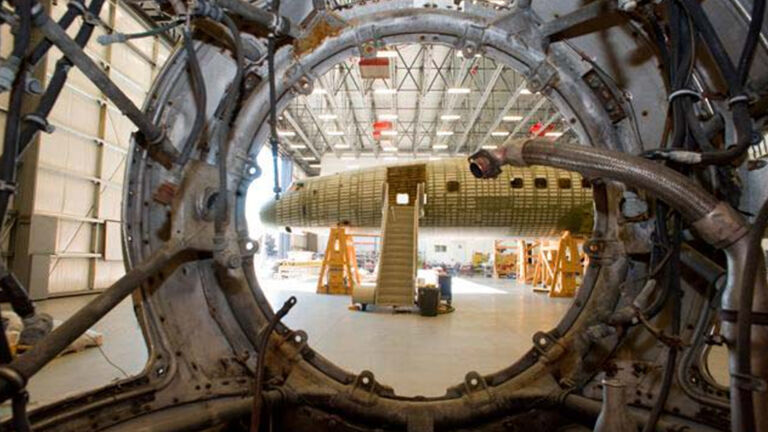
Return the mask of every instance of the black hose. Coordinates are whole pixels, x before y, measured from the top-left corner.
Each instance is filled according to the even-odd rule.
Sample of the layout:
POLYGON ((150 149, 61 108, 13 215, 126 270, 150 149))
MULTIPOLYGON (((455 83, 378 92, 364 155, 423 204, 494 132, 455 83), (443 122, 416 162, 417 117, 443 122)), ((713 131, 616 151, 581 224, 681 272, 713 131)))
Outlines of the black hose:
POLYGON ((266 353, 271 335, 277 324, 291 309, 297 302, 296 296, 291 296, 269 321, 267 327, 260 336, 258 351, 258 355, 254 383, 254 396, 252 413, 251 418, 251 432, 258 432, 259 426, 261 419, 262 394, 264 373, 266 357, 266 353))
POLYGON ((206 120, 207 94, 203 75, 191 36, 188 30, 183 31, 183 41, 187 56, 188 67, 190 75, 190 83, 195 101, 196 111, 194 122, 191 130, 182 148, 182 152, 177 160, 177 164, 183 167, 188 161, 203 132, 206 120))
POLYGON ((700 4, 695 0, 679 0, 691 18, 699 34, 706 44, 709 51, 716 63, 720 72, 728 87, 728 92, 731 99, 729 103, 732 111, 734 124, 736 132, 736 143, 727 149, 701 153, 701 164, 725 164, 744 156, 751 143, 752 128, 748 108, 748 101, 745 96, 743 86, 737 70, 730 59, 718 35, 700 4))
POLYGON ((268 63, 270 111, 270 141, 272 154, 274 175, 274 186, 273 190, 275 194, 275 200, 279 199, 280 191, 278 164, 278 147, 279 143, 277 131, 277 101, 275 77, 275 38, 274 34, 270 34, 268 41, 268 63))
MULTIPOLYGON (((84 2, 81 0, 70 0, 67 4, 67 11, 58 19, 58 24, 62 29, 67 30, 74 21, 85 9, 84 2)), ((47 39, 43 37, 32 50, 28 58, 28 64, 34 66, 45 56, 53 44, 47 39)))
MULTIPOLYGON (((768 199, 762 206, 755 220, 748 238, 747 249, 743 274, 743 285, 741 286, 737 319, 737 326, 736 349, 737 353, 735 369, 740 376, 751 376, 751 342, 752 312, 754 289, 758 272, 758 266, 766 266, 765 260, 761 250, 761 241, 768 225, 768 199)), ((755 430, 755 422, 752 390, 739 386, 740 405, 742 424, 742 430, 755 430)))
MULTIPOLYGON (((20 142, 19 155, 23 154, 29 144, 35 135, 45 123, 47 118, 65 85, 72 62, 65 56, 57 61, 53 75, 33 114, 29 118, 36 118, 38 122, 34 123, 26 122, 21 134, 19 141, 20 142)), ((85 46, 92 35, 95 25, 85 21, 76 34, 74 41, 81 48, 85 46)), ((98 16, 106 0, 94 0, 89 4, 88 13, 98 16)))
MULTIPOLYGON (((669 286, 668 292, 672 300, 673 309, 672 314, 672 336, 677 337, 680 333, 681 296, 680 283, 680 253, 682 222, 678 214, 672 215, 673 221, 673 232, 671 257, 668 263, 668 271, 666 275, 669 286)), ((666 363, 663 375, 661 387, 656 401, 650 413, 647 421, 642 432, 650 432, 654 431, 663 411, 670 392, 672 381, 674 377, 678 351, 676 346, 669 346, 666 363)))
POLYGON ((738 65, 738 71, 739 79, 742 85, 746 84, 759 40, 765 13, 766 4, 765 0, 753 0, 753 5, 750 23, 744 46, 740 58, 738 65))
POLYGON ((19 151, 19 131, 21 120, 21 112, 23 99, 25 91, 26 67, 25 55, 31 39, 32 21, 32 0, 16 0, 15 7, 20 19, 17 33, 15 37, 11 56, 22 60, 13 84, 6 118, 2 159, 0 159, 0 178, 6 187, 0 188, 0 228, 4 225, 5 218, 11 198, 14 192, 16 173, 16 157, 19 151))

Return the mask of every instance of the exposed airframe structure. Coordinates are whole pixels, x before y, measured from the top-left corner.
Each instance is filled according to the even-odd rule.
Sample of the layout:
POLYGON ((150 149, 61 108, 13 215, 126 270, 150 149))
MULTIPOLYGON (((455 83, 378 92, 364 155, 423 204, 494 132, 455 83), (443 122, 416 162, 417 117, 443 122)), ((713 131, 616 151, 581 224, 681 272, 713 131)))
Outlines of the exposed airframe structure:
MULTIPOLYGON (((425 170, 423 213, 419 219, 419 230, 439 234, 449 232, 462 235, 487 235, 525 237, 554 236, 566 229, 574 233, 588 233, 592 227, 592 184, 576 173, 542 166, 527 168, 505 167, 499 177, 492 181, 477 179, 471 174, 466 158, 459 158, 407 164, 411 166, 423 166, 425 170)), ((382 206, 387 175, 387 165, 298 180, 280 199, 269 204, 261 211, 261 220, 265 224, 295 228, 328 227, 339 225, 355 228, 380 228, 382 220, 382 206)))
MULTIPOLYGON (((768 329, 764 324, 768 298, 760 241, 768 211, 756 204, 741 209, 759 215, 753 228, 735 209, 739 199, 701 176, 687 176, 652 159, 665 159, 684 172, 707 166, 729 178, 744 161, 754 124, 762 125, 768 60, 761 38, 764 1, 754 0, 754 20, 741 0, 661 2, 607 1, 514 2, 510 7, 471 2, 458 11, 451 2, 417 3, 399 0, 332 5, 296 0, 283 4, 279 16, 241 0, 200 1, 193 14, 197 33, 177 52, 157 81, 149 104, 140 111, 57 24, 45 16, 36 1, 13 1, 21 35, 35 26, 138 126, 124 200, 127 275, 24 355, 0 368, 0 395, 18 402, 26 380, 124 298, 133 293, 138 317, 149 345, 151 359, 142 375, 32 411, 29 418, 36 430, 179 430, 248 429, 249 420, 282 430, 403 430, 423 432, 451 430, 549 430, 592 427, 600 411, 601 378, 612 377, 631 389, 629 420, 648 430, 768 430, 768 395, 763 389, 768 375, 768 329), (495 154, 483 153, 473 156, 473 173, 493 178, 503 164, 555 166, 600 179, 594 187, 595 217, 593 236, 586 246, 591 260, 579 295, 558 326, 533 334, 531 350, 506 369, 484 376, 469 370, 465 379, 438 398, 402 398, 368 371, 350 374, 313 351, 305 333, 277 323, 293 304, 273 312, 259 288, 250 259, 259 246, 248 236, 243 210, 245 189, 258 173, 255 157, 268 136, 270 107, 281 109, 294 94, 311 92, 313 80, 344 57, 374 53, 378 44, 437 43, 458 47, 467 58, 479 51, 524 73, 532 89, 550 97, 578 132, 582 146, 518 142, 495 154), (645 189, 655 206, 644 222, 672 223, 658 231, 660 242, 620 213, 622 187, 645 189), (712 380, 703 363, 708 344, 721 340, 730 347, 732 377, 730 390, 712 380), (659 143, 669 103, 673 129, 685 131, 659 143), (684 51, 696 34, 712 54, 684 51), (259 39, 271 31, 276 54, 266 53, 259 39), (200 122, 209 123, 210 139, 200 140, 200 122), (657 26, 662 11, 672 32, 657 26), (686 117, 696 107, 707 121, 686 117), (209 104, 199 100, 203 77, 209 104), (738 59, 743 51, 747 59, 736 66, 725 55, 738 59), (684 220, 686 247, 679 245, 684 220), (694 32, 676 32, 688 25, 694 32)), ((742 170, 745 202, 759 202, 761 172, 742 170)), ((6 139, 5 155, 12 167, 20 147, 6 139)), ((26 423, 22 402, 19 411, 7 430, 26 423)), ((186 15, 185 4, 170 2, 177 16, 186 15)))

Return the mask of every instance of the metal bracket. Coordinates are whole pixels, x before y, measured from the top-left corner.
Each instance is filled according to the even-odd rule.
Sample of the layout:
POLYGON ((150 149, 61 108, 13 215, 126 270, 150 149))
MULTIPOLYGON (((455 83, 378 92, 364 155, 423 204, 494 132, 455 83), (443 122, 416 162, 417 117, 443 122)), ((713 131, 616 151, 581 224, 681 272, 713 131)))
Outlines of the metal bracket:
POLYGON ((16 186, 15 183, 7 182, 3 180, 0 180, 0 191, 9 191, 13 194, 16 190, 16 186))
POLYGON ((48 121, 45 117, 38 115, 34 113, 29 113, 23 117, 23 121, 33 124, 37 129, 49 134, 53 133, 55 129, 48 121))
POLYGON ((553 67, 545 60, 540 62, 525 75, 528 82, 528 88, 531 92, 536 93, 540 92, 552 85, 557 77, 557 73, 553 67))
POLYGON ((623 102, 617 97, 608 84, 596 70, 593 69, 584 74, 582 78, 598 99, 607 113, 612 122, 615 124, 627 117, 627 115, 623 107, 623 102))
POLYGON ((463 385, 464 385, 464 389, 470 403, 475 406, 488 404, 493 401, 495 397, 484 378, 477 371, 471 371, 466 374, 463 385))
POLYGON ((486 28, 475 25, 467 25, 464 35, 461 39, 458 47, 462 52, 463 58, 468 59, 474 57, 479 52, 483 42, 486 28))
POLYGON ((356 30, 355 33, 356 44, 358 45, 361 57, 366 58, 375 57, 377 49, 382 44, 377 38, 376 27, 372 25, 364 26, 356 30))
POLYGON ((288 332, 285 336, 285 341, 290 344, 291 354, 287 356, 294 363, 300 360, 303 354, 308 348, 308 337, 307 333, 302 330, 297 330, 288 332))
POLYGON ((533 334, 533 340, 534 348, 542 358, 546 359, 546 363, 552 363, 565 353, 566 350, 564 346, 560 343, 551 335, 545 332, 540 331, 533 334))
POLYGON ((729 374, 739 388, 753 392, 766 392, 768 389, 768 383, 765 382, 767 381, 757 376, 735 373, 729 374))
POLYGON ((376 392, 377 388, 377 384, 375 380, 374 375, 371 371, 364 370, 356 377, 351 390, 349 394, 350 398, 364 405, 370 406, 376 404, 379 395, 376 392))

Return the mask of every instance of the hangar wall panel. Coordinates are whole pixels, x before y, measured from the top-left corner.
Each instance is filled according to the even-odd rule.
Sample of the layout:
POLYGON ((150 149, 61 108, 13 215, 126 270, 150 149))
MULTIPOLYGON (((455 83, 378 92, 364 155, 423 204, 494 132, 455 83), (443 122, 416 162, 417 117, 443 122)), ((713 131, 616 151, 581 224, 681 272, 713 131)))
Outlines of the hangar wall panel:
MULTIPOLYGON (((83 293, 106 288, 124 274, 120 236, 122 188, 130 137, 135 128, 78 69, 72 68, 69 73, 67 83, 48 119, 56 130, 51 134, 40 134, 24 155, 21 175, 28 180, 14 203, 14 222, 0 231, 0 245, 5 257, 36 300, 55 295, 83 293)), ((85 51, 137 105, 141 106, 154 78, 171 53, 172 47, 162 38, 148 38, 133 40, 127 43, 102 46, 95 40, 106 31, 97 26, 85 51)), ((124 5, 108 0, 100 16, 108 27, 120 32, 132 33, 146 30, 149 26, 141 17, 124 5)), ((45 85, 51 78, 61 53, 54 47, 34 73, 45 85)), ((5 26, 1 36, 0 54, 7 55, 12 47, 12 37, 5 26)), ((49 5, 52 17, 57 20, 66 10, 66 1, 49 5)), ((4 128, 8 93, 0 95, 0 127, 4 128)), ((80 24, 79 17, 67 33, 74 37, 80 24)))

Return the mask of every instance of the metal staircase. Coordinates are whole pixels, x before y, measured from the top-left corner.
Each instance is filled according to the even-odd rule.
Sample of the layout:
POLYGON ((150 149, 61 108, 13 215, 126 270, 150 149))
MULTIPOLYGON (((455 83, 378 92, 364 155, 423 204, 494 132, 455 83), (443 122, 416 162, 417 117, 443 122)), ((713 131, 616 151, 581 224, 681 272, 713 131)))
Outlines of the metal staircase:
POLYGON ((389 168, 394 172, 388 172, 388 180, 384 188, 385 196, 382 212, 382 251, 379 259, 375 300, 376 305, 393 306, 410 306, 414 305, 417 262, 418 226, 423 198, 423 166, 408 166, 404 167, 389 168))

